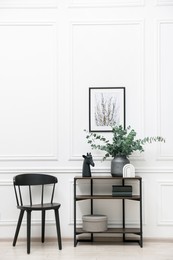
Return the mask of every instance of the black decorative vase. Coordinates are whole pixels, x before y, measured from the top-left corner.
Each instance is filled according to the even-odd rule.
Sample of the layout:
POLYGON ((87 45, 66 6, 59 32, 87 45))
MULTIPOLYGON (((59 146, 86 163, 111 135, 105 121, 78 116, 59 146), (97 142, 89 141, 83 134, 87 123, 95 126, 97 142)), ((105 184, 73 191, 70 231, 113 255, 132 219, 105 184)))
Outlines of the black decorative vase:
POLYGON ((123 175, 123 169, 124 165, 129 164, 130 162, 127 158, 126 156, 116 156, 113 160, 112 158, 111 165, 111 173, 112 177, 122 177, 123 175))

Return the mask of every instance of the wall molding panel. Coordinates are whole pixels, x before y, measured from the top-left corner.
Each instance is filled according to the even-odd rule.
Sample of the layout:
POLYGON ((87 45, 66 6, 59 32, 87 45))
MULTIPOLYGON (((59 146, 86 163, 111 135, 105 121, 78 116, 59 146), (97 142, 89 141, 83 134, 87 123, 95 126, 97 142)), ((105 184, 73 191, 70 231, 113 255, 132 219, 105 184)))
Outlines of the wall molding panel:
MULTIPOLYGON (((0 225, 1 227, 8 226, 12 226, 16 227, 17 219, 10 219, 12 220, 4 221, 6 220, 2 220, 0 221, 0 225)), ((33 218, 32 223, 32 225, 36 226, 40 226, 41 221, 35 219, 35 221, 33 218)), ((55 225, 53 218, 52 220, 48 220, 47 218, 46 222, 46 226, 49 225, 49 226, 51 225, 55 225)), ((26 220, 23 220, 22 225, 23 227, 23 225, 26 226, 26 220)))
MULTIPOLYGON (((38 173, 44 173, 57 174, 61 174, 65 175, 68 174, 72 175, 77 174, 82 174, 81 167, 82 166, 78 167, 68 167, 70 168, 62 167, 47 167, 41 168, 42 167, 37 168, 31 167, 24 168, 26 167, 20 168, 13 167, 11 168, 1 168, 0 170, 0 174, 8 174, 27 173, 33 173, 31 172, 38 173)), ((141 167, 136 167, 135 170, 136 175, 145 174, 143 175, 154 174, 173 174, 173 167, 171 168, 159 168, 141 167)), ((104 167, 100 168, 92 168, 92 174, 106 175, 110 175, 110 167, 104 167)))
POLYGON ((70 0, 70 4, 69 7, 85 7, 83 8, 92 7, 103 7, 107 8, 114 7, 135 7, 144 6, 144 0, 106 0, 86 0, 70 0))
POLYGON ((57 31, 55 22, 37 22, 4 23, 0 22, 0 28, 1 34, 4 40, 1 40, 0 47, 2 51, 5 47, 5 43, 8 51, 1 53, 1 57, 0 67, 2 72, 1 83, 1 109, 6 111, 6 119, 1 111, 0 116, 2 124, 1 131, 1 143, 0 161, 38 161, 42 160, 51 161, 57 161, 57 135, 58 131, 57 126, 57 101, 56 88, 57 80, 56 76, 57 64, 57 54, 56 39, 57 31), (41 63, 41 59, 43 50, 45 53, 45 58, 51 69, 51 71, 48 70, 48 65, 41 63), (11 151, 5 149, 6 145, 4 142, 8 143, 14 135, 16 140, 11 141, 11 151), (9 80, 5 79, 7 75, 11 75, 11 78, 14 78, 13 86, 7 86, 9 80), (39 73, 45 73, 44 82, 40 80, 39 73), (18 45, 18 38, 23 34, 25 38, 18 45), (34 39, 27 43, 33 36, 38 40, 34 44, 34 39), (8 96, 9 104, 2 101, 8 96), (18 59, 20 65, 15 68, 15 64, 18 59), (20 103, 14 101, 20 95, 20 103), (34 60, 33 68, 28 64, 34 60), (30 76, 30 71, 33 71, 33 77, 30 76), (14 132, 11 137, 10 128, 14 132), (7 60, 12 61, 8 66, 7 60), (25 77, 28 78, 28 82, 25 82, 25 77), (32 88, 35 92, 33 97, 32 88), (23 75, 20 76, 19 69, 23 75), (20 146, 16 143, 18 139, 20 146), (32 102, 32 108, 29 107, 32 102), (37 137, 38 141, 33 139, 37 137), (42 147, 38 148, 41 143, 42 147), (5 126, 7 128, 5 134, 5 126), (42 46, 39 46, 39 41, 42 46), (45 122, 46 118, 49 121, 45 122), (37 68, 34 63, 38 65, 37 68))
POLYGON ((170 203, 169 198, 172 198, 173 194, 173 181, 168 180, 170 181, 158 181, 158 194, 157 198, 158 202, 157 204, 158 206, 158 225, 161 226, 165 226, 169 225, 173 226, 173 214, 171 211, 170 207, 170 203))
POLYGON ((156 51, 157 50, 156 58, 157 70, 157 80, 156 78, 157 86, 157 120, 158 124, 157 129, 158 134, 164 137, 167 136, 166 143, 157 145, 157 161, 173 161, 173 151, 171 143, 173 139, 172 138, 172 133, 169 132, 166 126, 170 121, 168 117, 166 117, 167 111, 171 109, 172 100, 170 98, 169 90, 170 88, 169 81, 171 81, 171 73, 169 67, 171 66, 173 54, 172 49, 172 45, 168 43, 171 42, 171 37, 170 32, 173 31, 173 20, 157 20, 157 37, 156 41, 157 45, 156 51))
POLYGON ((13 186, 13 182, 10 180, 0 180, 0 186, 9 186, 9 187, 13 186))
POLYGON ((157 6, 173 6, 173 0, 157 0, 157 6))
POLYGON ((1 0, 0 3, 0 9, 27 9, 34 8, 38 9, 47 8, 57 8, 59 0, 29 0, 31 1, 25 0, 1 0))
MULTIPOLYGON (((100 37, 100 30, 103 30, 103 35, 106 27, 110 32, 112 29, 112 35, 116 35, 122 27, 124 31, 124 37, 126 37, 126 33, 130 31, 134 34, 136 38, 140 43, 138 51, 139 51, 138 55, 135 59, 139 59, 138 64, 137 70, 138 75, 137 76, 139 80, 138 85, 139 96, 140 102, 139 101, 140 111, 140 115, 137 115, 139 118, 138 122, 141 132, 143 132, 144 126, 144 77, 144 42, 145 37, 144 28, 144 20, 131 21, 99 21, 91 22, 71 22, 70 27, 70 53, 71 59, 70 64, 71 68, 70 77, 71 81, 70 83, 71 91, 70 89, 71 105, 71 109, 70 114, 71 122, 70 145, 70 156, 69 161, 82 161, 81 153, 75 151, 75 146, 74 144, 83 130, 81 128, 81 133, 75 134, 76 128, 75 122, 77 125, 78 121, 75 117, 77 111, 79 112, 75 106, 76 102, 76 95, 73 93, 77 93, 77 88, 79 88, 77 85, 80 80, 77 73, 75 74, 77 70, 78 63, 77 63, 80 59, 80 55, 78 56, 77 45, 79 50, 78 44, 85 45, 81 43, 83 39, 81 40, 79 36, 79 31, 86 31, 90 36, 90 33, 98 33, 99 37, 100 37), (127 32, 125 31, 127 27, 127 32)), ((86 88, 85 95, 81 92, 81 99, 84 98, 83 102, 86 108, 86 112, 85 116, 88 117, 88 87, 92 86, 89 82, 86 88)), ((112 48, 111 50, 116 59, 117 51, 113 45, 109 46, 109 42, 107 42, 108 49, 112 48)), ((142 155, 133 155, 132 159, 138 160, 140 161, 144 159, 142 155)), ((102 156, 97 154, 93 159, 101 161, 102 156)), ((95 46, 94 46, 96 55, 93 51, 93 55, 99 56, 99 52, 95 46)), ((100 55, 102 55, 102 51, 100 49, 100 55)), ((86 124, 83 127, 84 130, 86 128, 86 124)), ((95 76, 90 75, 91 79, 95 76)), ((97 58, 95 58, 95 62, 97 63, 97 58)), ((122 37, 122 41, 126 41, 122 37)), ((132 55, 126 51, 128 55, 132 55)), ((112 58, 109 52, 110 58, 111 60, 112 58)), ((104 40, 100 38, 100 42, 101 41, 104 40)), ((135 51, 134 49, 130 51, 135 51)), ((86 72, 81 72, 81 74, 86 72)), ((121 54, 124 56, 124 53, 121 54)), ((106 38, 106 34, 105 37, 102 38, 106 38)), ((96 86, 98 87, 98 83, 96 86)), ((117 86, 116 84, 113 86, 117 86)), ((81 121, 83 120, 81 117, 81 121)), ((98 44, 99 47, 99 41, 98 44)))

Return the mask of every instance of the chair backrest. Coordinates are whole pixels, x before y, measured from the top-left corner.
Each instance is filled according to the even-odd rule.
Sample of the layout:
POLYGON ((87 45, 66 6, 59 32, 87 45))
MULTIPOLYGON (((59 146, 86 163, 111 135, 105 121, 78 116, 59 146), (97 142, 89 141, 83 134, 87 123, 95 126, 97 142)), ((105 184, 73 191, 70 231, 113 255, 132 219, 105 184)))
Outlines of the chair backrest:
MULTIPOLYGON (((25 193, 21 190, 25 187, 27 188, 27 194, 29 197, 29 203, 32 207, 33 203, 33 187, 31 186, 40 186, 40 189, 36 188, 37 192, 38 190, 41 192, 38 192, 40 195, 40 202, 43 206, 44 201, 45 189, 45 185, 50 185, 52 186, 49 203, 53 203, 54 194, 55 190, 55 185, 58 181, 56 177, 51 175, 41 174, 34 173, 30 174, 20 174, 14 177, 13 181, 15 193, 17 204, 18 206, 22 206, 27 203, 23 203, 23 193, 25 193)), ((26 192, 25 195, 26 197, 26 192)))

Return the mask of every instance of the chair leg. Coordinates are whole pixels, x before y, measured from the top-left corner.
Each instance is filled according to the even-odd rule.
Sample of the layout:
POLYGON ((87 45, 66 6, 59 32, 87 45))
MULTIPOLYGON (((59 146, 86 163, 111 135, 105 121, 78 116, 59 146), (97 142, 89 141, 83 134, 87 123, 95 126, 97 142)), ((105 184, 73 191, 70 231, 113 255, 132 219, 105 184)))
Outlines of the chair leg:
POLYGON ((30 254, 30 247, 31 233, 31 211, 27 211, 27 253, 30 254))
POLYGON ((13 246, 17 245, 16 244, 16 243, 20 229, 23 217, 24 213, 24 210, 20 210, 20 212, 17 225, 14 238, 13 242, 13 246))
POLYGON ((45 239, 45 210, 43 210, 42 213, 42 237, 41 235, 42 239, 42 243, 44 243, 45 239))
POLYGON ((55 211, 55 215, 56 225, 57 234, 58 240, 59 250, 63 249, 62 248, 61 237, 60 225, 59 214, 59 210, 57 209, 53 210, 55 211))

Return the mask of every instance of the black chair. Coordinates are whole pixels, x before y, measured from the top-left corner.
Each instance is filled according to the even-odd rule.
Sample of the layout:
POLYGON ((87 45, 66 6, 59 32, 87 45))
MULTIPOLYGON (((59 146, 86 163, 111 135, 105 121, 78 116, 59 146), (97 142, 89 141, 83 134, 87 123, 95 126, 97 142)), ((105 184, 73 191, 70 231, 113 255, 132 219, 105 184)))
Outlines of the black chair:
POLYGON ((31 227, 31 211, 41 211, 42 215, 42 229, 41 240, 44 244, 45 234, 45 214, 47 210, 54 210, 55 216, 56 227, 58 240, 59 250, 63 249, 62 248, 61 237, 60 227, 59 214, 59 209, 61 205, 53 202, 55 187, 55 185, 58 181, 56 177, 49 175, 32 173, 34 174, 22 174, 15 176, 13 181, 16 199, 17 203, 17 207, 20 211, 19 217, 13 242, 14 247, 16 243, 24 214, 25 210, 27 214, 27 253, 30 254, 31 227), (36 198, 40 197, 39 198, 39 203, 37 204, 36 198), (48 197, 50 197, 49 201, 47 202, 48 197))

